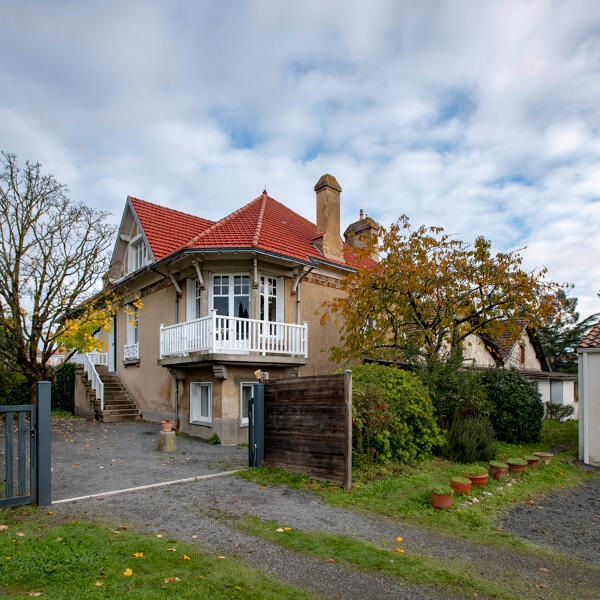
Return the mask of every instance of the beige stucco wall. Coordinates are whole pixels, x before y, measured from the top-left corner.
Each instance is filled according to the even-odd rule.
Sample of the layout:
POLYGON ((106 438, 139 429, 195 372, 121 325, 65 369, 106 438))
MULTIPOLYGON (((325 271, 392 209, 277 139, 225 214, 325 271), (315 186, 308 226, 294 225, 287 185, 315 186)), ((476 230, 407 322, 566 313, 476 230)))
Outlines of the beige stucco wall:
MULTIPOLYGON (((232 445, 248 442, 248 426, 241 423, 240 403, 242 383, 256 383, 257 379, 254 374, 255 367, 239 367, 226 365, 227 379, 220 379, 215 376, 212 366, 203 366, 187 368, 183 371, 184 377, 179 384, 179 411, 180 431, 205 439, 217 434, 223 445, 232 445), (190 422, 190 386, 192 382, 210 383, 212 391, 212 422, 208 424, 196 424, 190 422)), ((280 367, 272 367, 268 370, 270 379, 289 376, 289 369, 280 367)))
POLYGON ((579 454, 580 460, 585 460, 584 443, 587 438, 588 446, 588 464, 595 465, 600 465, 600 352, 587 352, 579 355, 579 374, 580 378, 579 393, 579 454))
POLYGON ((520 340, 520 342, 515 344, 508 357, 505 361, 505 365, 519 369, 532 370, 541 370, 541 364, 537 357, 535 350, 529 338, 528 334, 524 332, 520 340), (524 363, 520 363, 520 351, 519 347, 522 343, 525 348, 525 359, 524 363))
POLYGON ((550 401, 550 380, 538 380, 537 385, 538 390, 540 393, 542 402, 545 403, 550 401))
POLYGON ((123 309, 118 313, 116 321, 117 331, 117 370, 142 412, 142 418, 154 421, 172 417, 174 404, 174 384, 168 370, 158 365, 159 349, 159 332, 160 324, 173 324, 175 319, 175 292, 173 286, 169 286, 142 298, 143 307, 139 312, 139 362, 127 364, 123 362, 123 349, 127 342, 127 316, 123 309))
POLYGON ((463 344, 463 356, 465 364, 484 367, 495 367, 496 363, 493 357, 485 347, 484 342, 477 336, 472 334, 466 337, 463 344))
POLYGON ((340 289, 324 286, 304 280, 301 285, 301 299, 300 306, 301 322, 308 321, 308 349, 309 363, 300 369, 300 376, 311 376, 329 374, 344 365, 329 361, 328 349, 332 346, 340 343, 340 325, 335 323, 335 317, 330 315, 324 326, 320 322, 323 301, 330 301, 344 293, 340 289), (319 314, 315 315, 316 310, 319 314))

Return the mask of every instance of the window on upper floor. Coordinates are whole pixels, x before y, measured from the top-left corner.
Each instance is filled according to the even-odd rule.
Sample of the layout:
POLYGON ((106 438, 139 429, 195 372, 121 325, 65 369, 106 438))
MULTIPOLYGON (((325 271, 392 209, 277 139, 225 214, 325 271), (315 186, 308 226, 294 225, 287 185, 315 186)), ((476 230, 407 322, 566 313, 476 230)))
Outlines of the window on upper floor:
POLYGON ((143 242, 144 241, 140 241, 133 246, 134 256, 134 270, 140 269, 145 263, 145 246, 143 242))
POLYGON ((217 310, 218 316, 229 316, 249 319, 250 305, 250 278, 248 274, 221 274, 212 276, 212 308, 217 310))

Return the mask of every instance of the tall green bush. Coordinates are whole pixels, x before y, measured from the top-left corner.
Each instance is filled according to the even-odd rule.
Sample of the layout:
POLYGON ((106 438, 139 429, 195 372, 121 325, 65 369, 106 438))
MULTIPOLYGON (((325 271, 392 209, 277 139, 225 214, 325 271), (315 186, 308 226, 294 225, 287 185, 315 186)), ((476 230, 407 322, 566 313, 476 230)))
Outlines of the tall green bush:
POLYGON ((494 460, 497 450, 495 440, 494 430, 488 418, 482 417, 470 417, 466 418, 456 417, 453 421, 447 435, 447 440, 444 450, 444 456, 457 462, 466 463, 494 460))
POLYGON ((442 445, 444 440, 436 421, 431 401, 422 383, 416 375, 396 368, 375 364, 367 364, 353 367, 353 445, 354 455, 358 463, 365 462, 385 463, 390 461, 405 462, 430 455, 433 449, 442 445))
POLYGON ((516 370, 498 368, 482 371, 479 376, 483 391, 491 406, 490 418, 497 438, 511 443, 528 442, 537 442, 540 438, 544 408, 539 391, 516 370))
POLYGON ((442 428, 449 428, 455 416, 462 418, 471 417, 488 417, 491 409, 490 404, 483 393, 478 376, 478 372, 472 369, 464 367, 463 358, 460 353, 438 358, 431 358, 426 362, 414 368, 427 389, 433 403, 438 423, 442 428))
POLYGON ((55 372, 54 384, 52 391, 52 407, 71 412, 74 412, 74 374, 75 364, 68 362, 59 366, 55 372))

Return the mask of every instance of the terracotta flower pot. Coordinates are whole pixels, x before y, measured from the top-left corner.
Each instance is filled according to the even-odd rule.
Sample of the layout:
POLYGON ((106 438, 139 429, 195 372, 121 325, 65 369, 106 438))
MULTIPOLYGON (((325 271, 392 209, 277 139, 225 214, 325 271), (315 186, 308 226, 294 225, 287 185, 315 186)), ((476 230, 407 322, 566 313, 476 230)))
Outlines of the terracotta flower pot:
POLYGON ((451 479, 450 485, 457 493, 462 495, 471 493, 472 483, 471 481, 467 482, 455 481, 451 479))
POLYGON ((540 452, 535 452, 534 455, 538 456, 540 460, 541 461, 542 461, 546 464, 550 464, 552 459, 553 455, 552 453, 540 452))
POLYGON ((470 475, 466 474, 463 476, 467 478, 477 487, 484 487, 486 484, 489 476, 486 472, 486 474, 478 475, 470 475))
POLYGON ((453 503, 453 496, 450 494, 438 494, 432 491, 431 493, 430 500, 433 507, 439 510, 452 507, 453 503))
POLYGON ((509 470, 514 473, 524 473, 528 463, 524 461, 523 464, 518 463, 514 463, 508 462, 509 470))
POLYGON ((508 465, 505 467, 495 466, 491 465, 490 468, 490 474, 492 475, 493 479, 498 480, 504 479, 507 473, 508 469, 508 465))
POLYGON ((539 457, 531 457, 526 459, 529 467, 537 467, 539 463, 540 460, 539 457))
POLYGON ((168 420, 162 420, 161 423, 162 431, 165 432, 171 432, 173 429, 174 425, 174 421, 168 420))

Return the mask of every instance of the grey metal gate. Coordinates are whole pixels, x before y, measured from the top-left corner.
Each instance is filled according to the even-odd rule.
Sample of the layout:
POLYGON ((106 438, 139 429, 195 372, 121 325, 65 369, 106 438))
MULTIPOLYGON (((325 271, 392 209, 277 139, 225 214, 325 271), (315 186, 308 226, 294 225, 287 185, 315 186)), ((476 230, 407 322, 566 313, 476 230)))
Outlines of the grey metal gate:
POLYGON ((50 430, 51 414, 51 382, 38 382, 36 391, 37 395, 36 404, 0 406, 0 438, 4 437, 3 450, 0 446, 0 455, 4 453, 4 461, 0 460, 0 508, 28 504, 49 505, 51 501, 51 461, 50 444, 51 434, 50 430))
POLYGON ((252 393, 249 404, 249 410, 248 414, 249 420, 249 467, 258 467, 263 466, 264 454, 264 384, 258 383, 253 385, 252 393))

